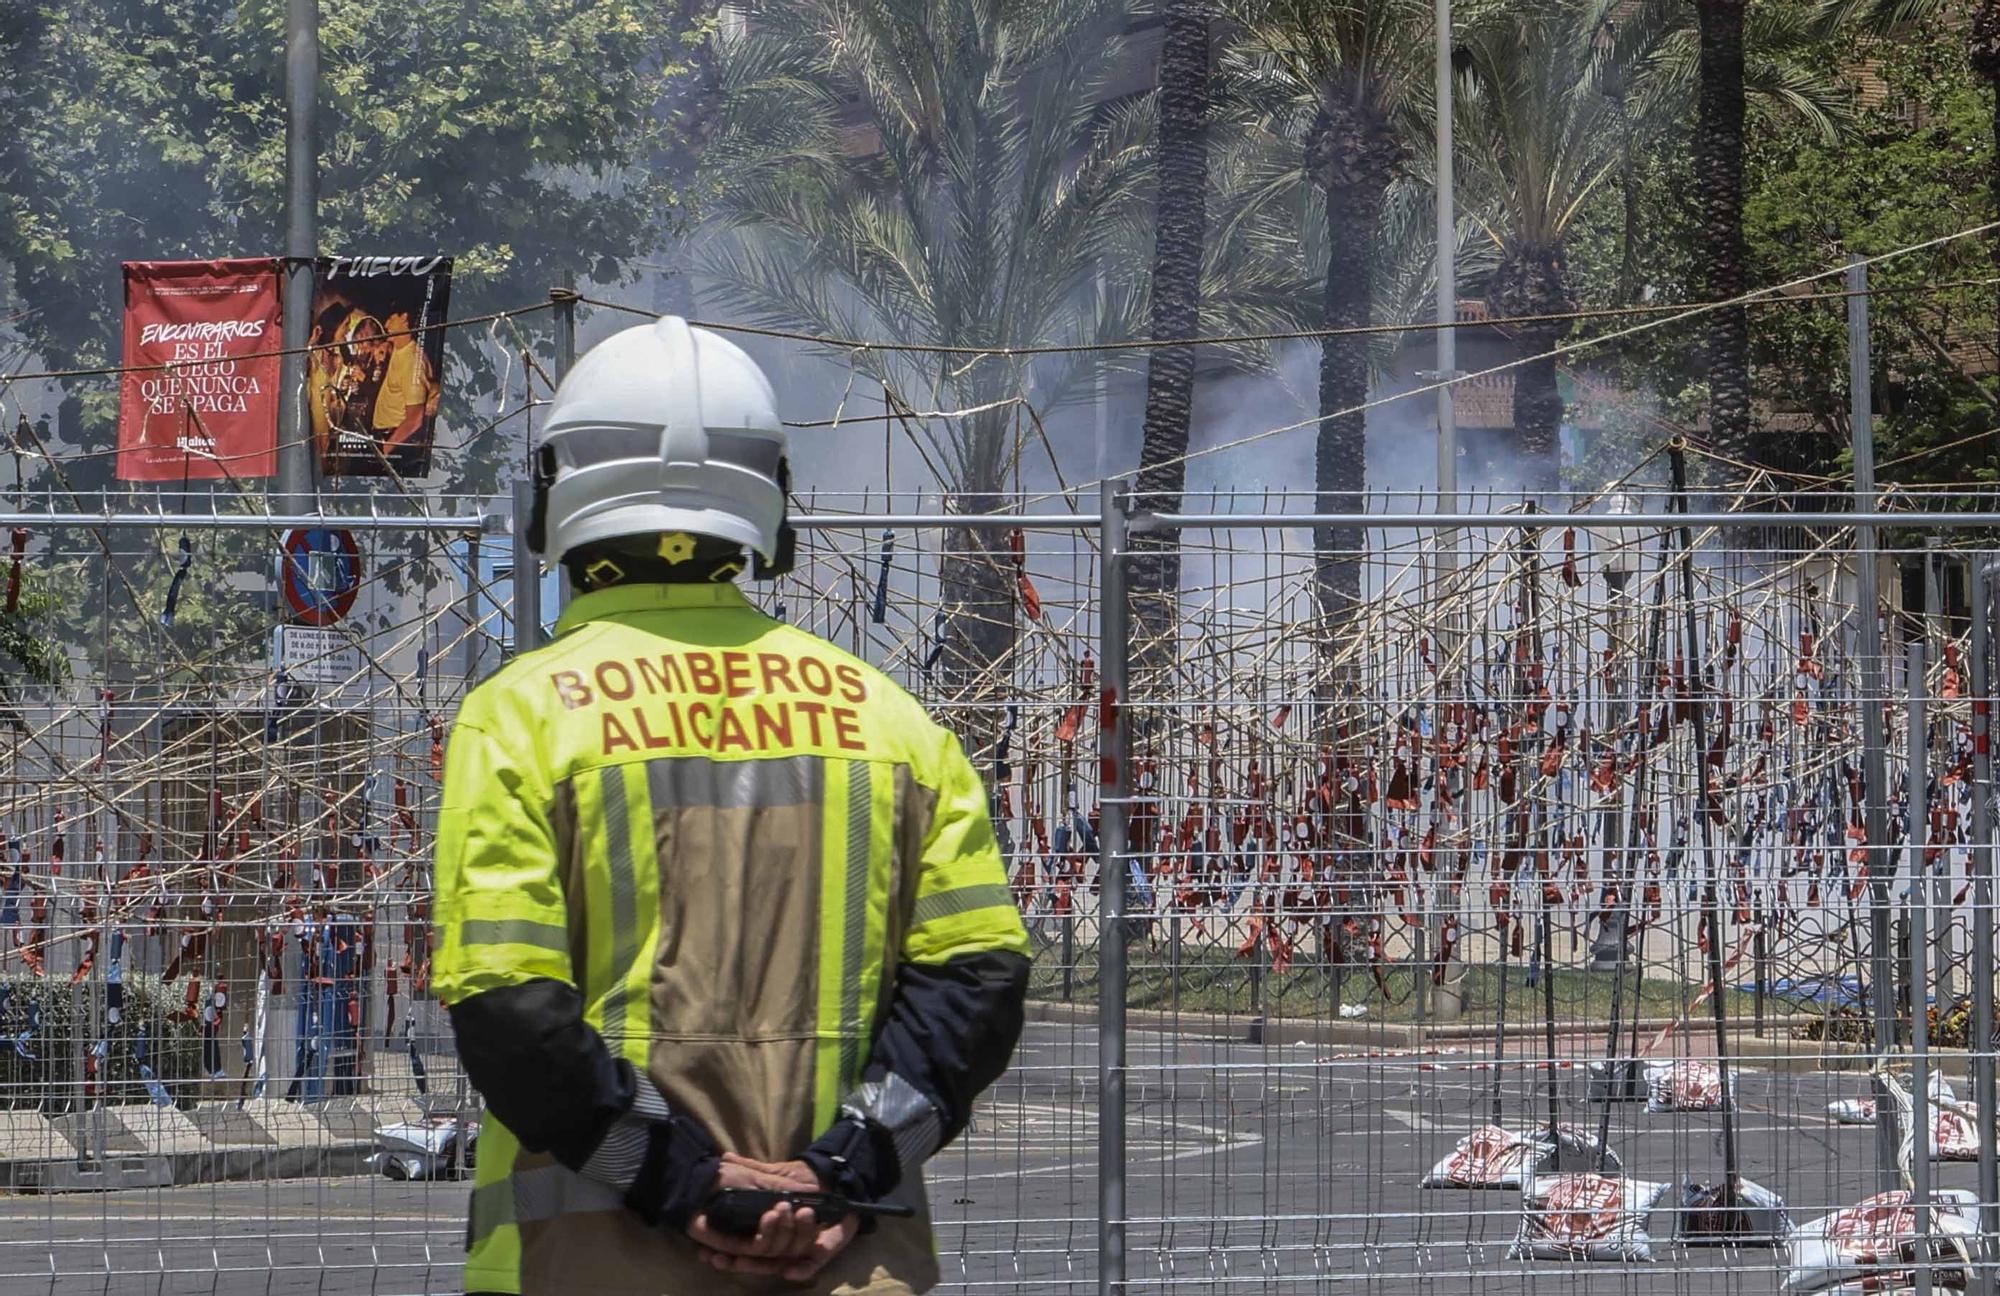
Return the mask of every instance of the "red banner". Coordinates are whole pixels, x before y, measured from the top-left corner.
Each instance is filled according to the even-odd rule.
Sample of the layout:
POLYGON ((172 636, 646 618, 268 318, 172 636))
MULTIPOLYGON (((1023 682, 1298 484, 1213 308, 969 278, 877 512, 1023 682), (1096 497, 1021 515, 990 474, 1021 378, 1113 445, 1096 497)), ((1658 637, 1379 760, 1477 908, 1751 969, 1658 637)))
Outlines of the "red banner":
POLYGON ((129 262, 124 265, 124 339, 117 476, 126 481, 167 481, 267 477, 275 474, 281 357, 277 356, 281 337, 280 265, 274 257, 193 262, 129 262))

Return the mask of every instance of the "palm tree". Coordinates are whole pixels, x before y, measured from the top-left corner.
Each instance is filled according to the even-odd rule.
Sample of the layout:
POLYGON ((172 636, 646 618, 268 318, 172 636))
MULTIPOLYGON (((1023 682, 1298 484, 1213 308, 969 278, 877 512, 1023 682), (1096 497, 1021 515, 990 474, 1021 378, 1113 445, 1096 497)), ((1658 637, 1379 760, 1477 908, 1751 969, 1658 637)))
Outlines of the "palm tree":
MULTIPOLYGON (((1110 0, 770 0, 747 6, 743 30, 722 43, 727 127, 709 152, 719 232, 702 266, 733 310, 763 323, 824 335, 879 338, 930 347, 1003 349, 1131 336, 1138 293, 1129 258, 1108 256, 1136 203, 1146 160, 1147 114, 1141 107, 1102 108, 1100 91, 1118 61, 1124 9, 1110 0)), ((1082 366, 1037 369, 1008 354, 926 356, 870 350, 841 356, 859 372, 896 390, 925 390, 925 402, 964 412, 924 421, 927 455, 957 510, 993 511, 1018 455, 1022 396, 1047 404, 1068 394, 1082 366)), ((969 527, 951 537, 943 570, 947 684, 973 698, 998 690, 993 671, 1015 642, 1016 625, 1003 536, 969 527)))
MULTIPOLYGON (((1703 293, 1710 302, 1740 297, 1747 284, 1742 216, 1744 193, 1744 25, 1747 0, 1695 0, 1700 36, 1700 91, 1695 163, 1703 216, 1703 293)), ((1749 450, 1750 395, 1748 313, 1740 307, 1710 314, 1707 344, 1711 438, 1727 453, 1741 459, 1749 450)))
MULTIPOLYGON (((1576 307, 1569 278, 1566 239, 1599 187, 1615 174, 1623 153, 1625 131, 1644 116, 1644 107, 1605 93, 1606 75, 1621 73, 1623 61, 1652 52, 1660 33, 1641 12, 1626 21, 1608 45, 1594 39, 1602 27, 1597 5, 1575 0, 1490 0, 1467 7, 1460 36, 1469 68, 1468 84, 1458 100, 1462 156, 1466 159, 1468 204, 1500 250, 1499 263, 1487 282, 1486 302, 1498 317, 1561 316, 1576 307)), ((1552 351, 1571 328, 1567 321, 1552 319, 1510 326, 1522 363, 1514 369, 1513 420, 1523 462, 1523 485, 1549 491, 1558 485, 1558 431, 1563 412, 1552 351)))
MULTIPOLYGON (((1227 10, 1243 31, 1229 57, 1230 85, 1245 109, 1267 134, 1291 147, 1290 157, 1263 186, 1264 196, 1296 206, 1301 183, 1323 214, 1324 263, 1315 267, 1320 293, 1316 325, 1333 330, 1371 324, 1387 194, 1411 158, 1411 140, 1424 134, 1422 114, 1431 83, 1427 69, 1432 7, 1417 0, 1235 0, 1227 10)), ((1366 480, 1365 413, 1371 353, 1367 338, 1349 335, 1322 338, 1318 390, 1320 417, 1315 458, 1316 509, 1320 512, 1359 512, 1366 480)), ((1315 595, 1323 616, 1337 625, 1360 599, 1359 527, 1316 530, 1315 595)))
MULTIPOLYGON (((1207 119, 1210 102, 1210 5, 1207 0, 1166 0, 1158 88, 1157 196, 1155 205, 1153 271, 1150 289, 1151 337, 1156 340, 1197 336, 1200 327, 1201 279, 1207 218, 1207 119)), ((1147 358, 1147 389, 1138 486, 1149 508, 1170 512, 1180 505, 1190 433, 1196 354, 1191 346, 1152 349, 1147 358)), ((1170 649, 1165 632, 1180 574, 1178 534, 1153 533, 1135 537, 1131 575, 1142 660, 1159 664, 1170 649)))
MULTIPOLYGON (((1728 19, 1721 18, 1713 42, 1688 24, 1682 0, 1475 0, 1462 9, 1470 82, 1459 102, 1469 204, 1500 249, 1500 264, 1488 281, 1485 297, 1497 316, 1559 316, 1574 308, 1566 239, 1633 141, 1647 139, 1675 120, 1705 68, 1716 78, 1740 81, 1742 106, 1752 115, 1789 115, 1831 138, 1849 116, 1844 91, 1798 57, 1824 30, 1815 14, 1783 7, 1751 7, 1732 73, 1728 19)), ((1514 420, 1529 488, 1552 489, 1559 483, 1558 433, 1563 413, 1552 353, 1572 327, 1552 318, 1511 327, 1522 364, 1514 370, 1514 420)), ((1727 104, 1707 104, 1730 138, 1702 145, 1702 175, 1710 193, 1710 255, 1732 263, 1711 269, 1711 291, 1739 291, 1747 281, 1740 233, 1742 124, 1730 125, 1727 104)), ((1748 431, 1747 337, 1721 312, 1719 356, 1723 426, 1748 431)), ((1706 96, 1730 97, 1726 86, 1706 96)))
MULTIPOLYGON (((1750 286, 1742 222, 1746 120, 1789 118, 1833 142, 1851 126, 1853 111, 1847 89, 1823 75, 1809 55, 1830 32, 1828 9, 1746 4, 1748 0, 1697 0, 1696 30, 1687 30, 1684 10, 1676 3, 1651 19, 1669 26, 1656 55, 1637 71, 1652 106, 1669 110, 1695 88, 1698 106, 1695 141, 1696 173, 1703 213, 1703 294, 1709 301, 1738 297, 1750 286)), ((1748 310, 1732 308, 1709 315, 1706 355, 1710 393, 1710 432, 1722 449, 1740 458, 1769 458, 1776 447, 1752 448, 1748 310)))

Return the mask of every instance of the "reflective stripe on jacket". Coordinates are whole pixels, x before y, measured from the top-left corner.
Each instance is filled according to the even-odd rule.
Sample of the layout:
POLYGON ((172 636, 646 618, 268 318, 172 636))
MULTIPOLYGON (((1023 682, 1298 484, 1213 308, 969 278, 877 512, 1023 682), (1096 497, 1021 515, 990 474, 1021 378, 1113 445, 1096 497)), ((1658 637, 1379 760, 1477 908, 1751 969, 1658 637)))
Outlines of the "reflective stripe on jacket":
MULTIPOLYGON (((978 778, 953 736, 884 675, 828 643, 756 612, 733 584, 623 586, 578 597, 563 615, 554 644, 519 657, 467 696, 449 744, 437 852, 439 948, 434 985, 445 1003, 544 977, 575 984, 608 1047, 650 1075, 671 1106, 700 1120, 722 1148, 769 1161, 793 1157, 833 1120, 839 1099, 860 1080, 899 962, 926 964, 990 950, 1028 953, 978 778)), ((487 1121, 472 1199, 467 1284, 471 1290, 634 1292, 801 1291, 777 1280, 732 1279, 700 1264, 685 1236, 647 1228, 601 1190, 487 1121)), ((920 1181, 897 1190, 920 1208, 917 1220, 882 1220, 805 1291, 924 1291, 938 1278, 920 1181)))

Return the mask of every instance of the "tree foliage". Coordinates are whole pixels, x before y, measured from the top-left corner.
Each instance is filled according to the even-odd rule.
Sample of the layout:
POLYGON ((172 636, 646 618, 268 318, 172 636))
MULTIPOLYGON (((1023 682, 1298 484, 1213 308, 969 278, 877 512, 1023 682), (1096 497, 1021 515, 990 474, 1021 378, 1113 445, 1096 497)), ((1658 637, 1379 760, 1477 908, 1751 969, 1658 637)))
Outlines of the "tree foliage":
MULTIPOLYGON (((1861 131, 1852 139, 1830 144, 1808 136, 1765 138, 1752 152, 1753 182, 1744 217, 1757 281, 1782 283, 1838 264, 1849 251, 1874 256, 1934 240, 1992 220, 1986 180, 1994 164, 1990 107, 1956 43, 1909 41, 1880 45, 1881 102, 1863 113, 1861 131)), ((1877 390, 1877 457, 1883 481, 1992 482, 1996 477, 1991 441, 1956 442, 1994 426, 1994 312, 1989 253, 1981 241, 1962 239, 1871 266, 1871 331, 1877 390)), ((1751 336, 1764 392, 1774 408, 1802 413, 1812 460, 1824 468, 1841 464, 1848 440, 1845 302, 1831 297, 1822 306, 1763 309, 1751 336)))
MULTIPOLYGON (((676 0, 351 0, 320 6, 320 247, 329 253, 449 253, 457 259, 452 311, 457 318, 541 302, 564 274, 605 282, 623 279, 679 220, 693 51, 707 35, 711 5, 676 0)), ((12 271, 14 329, 30 352, 57 368, 103 367, 120 359, 121 261, 277 254, 283 251, 286 119, 284 0, 68 0, 6 6, 0 17, 0 180, 0 258, 12 271)), ((166 666, 230 651, 246 661, 262 658, 268 611, 252 596, 273 569, 265 537, 205 537, 173 631, 159 625, 160 603, 178 556, 161 536, 154 553, 121 556, 113 573, 58 570, 54 578, 76 597, 64 633, 96 657, 166 666), (110 599, 114 643, 98 647, 103 600, 110 599)), ((444 410, 431 486, 487 495, 515 472, 525 423, 487 429, 504 356, 549 336, 545 315, 454 332, 448 342, 444 410)), ((50 445, 65 457, 60 469, 31 459, 30 485, 67 496, 111 487, 118 386, 111 376, 71 379, 50 445)), ((431 571, 423 563, 384 564, 392 590, 431 571)))
MULTIPOLYGON (((665 104, 687 65, 683 41, 700 30, 677 5, 626 0, 573 0, 557 7, 531 0, 354 0, 321 8, 320 244, 329 252, 449 252, 457 258, 456 314, 466 315, 539 301, 564 270, 608 281, 656 243, 674 212, 673 174, 650 164, 673 146, 665 104)), ((8 181, 0 244, 25 316, 15 325, 41 356, 59 367, 99 366, 117 361, 120 261, 281 253, 283 247, 285 159, 284 0, 72 0, 8 8, 14 78, 7 91, 8 181)), ((89 399, 59 429, 71 444, 95 451, 111 445, 116 387, 100 380, 71 388, 89 399)), ((456 427, 468 426, 471 396, 492 380, 467 338, 453 352, 456 427)), ((108 480, 108 464, 85 460, 75 474, 88 486, 108 480)))

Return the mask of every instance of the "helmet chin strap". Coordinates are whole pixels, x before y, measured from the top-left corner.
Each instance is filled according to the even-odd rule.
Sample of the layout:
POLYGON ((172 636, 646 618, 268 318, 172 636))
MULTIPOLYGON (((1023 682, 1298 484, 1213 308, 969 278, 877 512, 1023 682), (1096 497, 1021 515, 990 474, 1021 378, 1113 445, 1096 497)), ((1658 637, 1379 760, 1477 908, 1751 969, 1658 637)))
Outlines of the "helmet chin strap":
POLYGON ((776 579, 790 573, 796 563, 797 535, 789 516, 791 481, 788 458, 780 458, 776 473, 776 480, 780 490, 783 507, 773 552, 768 561, 760 555, 752 554, 752 578, 759 581, 776 579))
POLYGON ((527 525, 526 540, 530 550, 538 556, 546 551, 548 495, 557 475, 558 467, 556 451, 554 445, 544 444, 533 455, 532 493, 530 514, 527 525))

